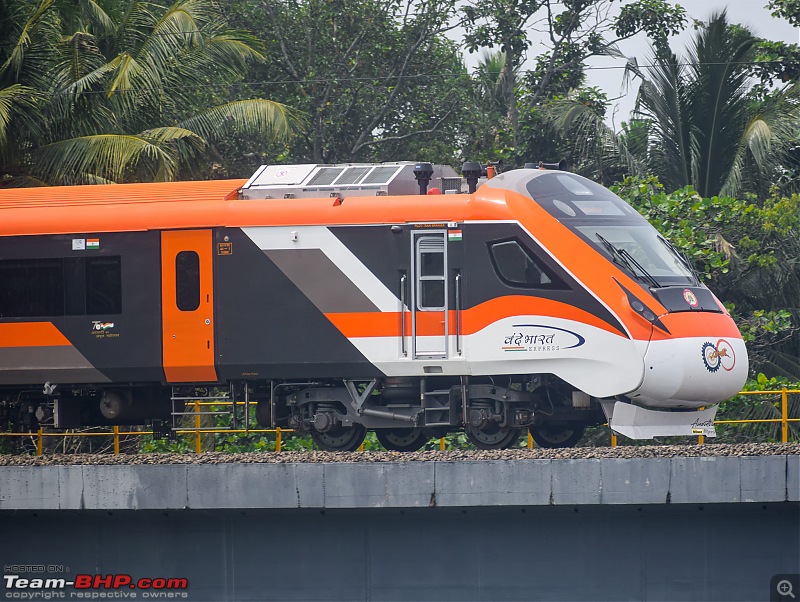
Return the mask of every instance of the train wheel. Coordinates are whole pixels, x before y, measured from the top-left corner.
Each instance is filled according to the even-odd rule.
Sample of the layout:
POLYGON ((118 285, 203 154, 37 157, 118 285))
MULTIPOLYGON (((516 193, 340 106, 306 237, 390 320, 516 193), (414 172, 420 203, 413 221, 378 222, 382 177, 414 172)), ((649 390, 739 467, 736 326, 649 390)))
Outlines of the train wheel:
POLYGON ((351 426, 338 425, 324 432, 320 432, 312 429, 310 434, 313 440, 320 449, 326 451, 355 451, 361 445, 366 435, 366 428, 359 424, 355 424, 351 426))
POLYGON ((584 433, 585 427, 581 425, 570 425, 566 424, 554 425, 550 425, 544 424, 530 427, 530 432, 535 442, 542 448, 564 448, 574 446, 582 437, 584 433))
POLYGON ((505 449, 512 446, 518 439, 520 435, 520 430, 515 428, 501 427, 494 422, 482 428, 467 426, 467 437, 469 441, 479 449, 488 450, 492 450, 505 449))
POLYGON ((378 440, 385 449, 390 451, 411 452, 417 451, 423 447, 425 443, 429 440, 429 436, 420 429, 416 428, 398 428, 396 429, 379 429, 375 430, 376 435, 378 440))

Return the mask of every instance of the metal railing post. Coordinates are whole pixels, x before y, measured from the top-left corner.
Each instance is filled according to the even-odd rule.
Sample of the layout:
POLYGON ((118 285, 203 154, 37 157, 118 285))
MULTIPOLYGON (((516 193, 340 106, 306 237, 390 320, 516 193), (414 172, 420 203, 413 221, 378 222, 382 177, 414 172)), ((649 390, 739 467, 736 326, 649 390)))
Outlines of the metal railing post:
POLYGON ((202 445, 200 428, 201 426, 200 405, 199 400, 194 400, 195 422, 195 453, 200 454, 202 450, 202 445))
POLYGON ((781 393, 781 440, 784 444, 788 442, 788 396, 786 387, 783 387, 781 393))
MULTIPOLYGON (((714 424, 781 424, 781 442, 788 443, 791 423, 800 424, 800 417, 791 417, 788 394, 800 394, 800 389, 783 387, 779 390, 755 391, 741 391, 739 395, 772 396, 774 406, 774 396, 780 395, 780 415, 767 419, 715 420, 714 424)), ((187 409, 193 405, 195 410, 186 412, 188 416, 195 415, 195 426, 182 428, 176 432, 184 437, 195 433, 195 453, 202 453, 202 442, 201 433, 206 432, 244 433, 244 434, 276 432, 275 451, 282 452, 282 432, 293 433, 294 429, 283 429, 279 427, 266 429, 249 429, 247 424, 244 429, 228 429, 222 430, 202 429, 202 416, 206 413, 201 411, 202 405, 212 405, 187 398, 187 409)), ((7 432, 0 432, 0 441, 7 437, 35 438, 36 454, 43 455, 43 440, 45 436, 56 436, 65 438, 78 437, 107 437, 112 434, 114 455, 120 454, 120 436, 133 436, 152 435, 152 431, 122 432, 118 426, 114 426, 112 431, 84 433, 77 432, 45 433, 40 425, 37 431, 7 432)), ((619 437, 611 431, 611 448, 619 445, 619 437)), ((446 438, 440 438, 439 449, 446 450, 446 438)), ((536 447, 529 432, 527 447, 536 447)), ((698 444, 705 444, 705 436, 698 435, 698 444)), ((462 399, 465 395, 466 387, 462 385, 462 399)))

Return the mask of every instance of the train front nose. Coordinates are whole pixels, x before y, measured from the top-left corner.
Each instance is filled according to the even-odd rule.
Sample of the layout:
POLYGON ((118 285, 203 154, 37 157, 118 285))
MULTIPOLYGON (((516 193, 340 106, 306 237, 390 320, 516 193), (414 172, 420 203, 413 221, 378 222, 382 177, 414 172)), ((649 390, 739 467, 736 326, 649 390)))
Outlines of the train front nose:
POLYGON ((733 320, 726 314, 703 312, 680 312, 663 315, 659 318, 669 333, 655 327, 645 355, 645 374, 641 387, 627 396, 651 407, 673 407, 694 408, 719 402, 738 393, 746 381, 749 367, 746 347, 733 320))

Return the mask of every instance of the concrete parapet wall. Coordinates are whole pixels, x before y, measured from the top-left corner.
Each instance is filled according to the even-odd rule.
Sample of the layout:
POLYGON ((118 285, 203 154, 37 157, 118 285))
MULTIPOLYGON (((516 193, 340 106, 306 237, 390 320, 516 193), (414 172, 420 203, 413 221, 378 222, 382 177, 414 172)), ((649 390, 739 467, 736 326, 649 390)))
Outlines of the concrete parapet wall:
POLYGON ((45 510, 274 509, 302 508, 315 509, 369 509, 373 508, 545 506, 681 504, 800 501, 800 455, 775 455, 771 456, 545 460, 541 459, 504 461, 280 464, 224 464, 17 466, 0 466, 0 510, 45 510))

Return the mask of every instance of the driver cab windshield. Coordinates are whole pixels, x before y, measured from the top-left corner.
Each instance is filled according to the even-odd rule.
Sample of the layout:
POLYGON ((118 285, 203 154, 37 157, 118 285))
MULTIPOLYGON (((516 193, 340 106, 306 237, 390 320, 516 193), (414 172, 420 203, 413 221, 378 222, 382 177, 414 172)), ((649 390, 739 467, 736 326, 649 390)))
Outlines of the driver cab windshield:
POLYGON ((533 200, 571 230, 592 244, 635 277, 654 287, 693 284, 696 279, 691 267, 683 256, 639 214, 619 197, 602 186, 579 176, 563 172, 548 172, 530 180, 527 185, 527 191, 533 200))

